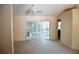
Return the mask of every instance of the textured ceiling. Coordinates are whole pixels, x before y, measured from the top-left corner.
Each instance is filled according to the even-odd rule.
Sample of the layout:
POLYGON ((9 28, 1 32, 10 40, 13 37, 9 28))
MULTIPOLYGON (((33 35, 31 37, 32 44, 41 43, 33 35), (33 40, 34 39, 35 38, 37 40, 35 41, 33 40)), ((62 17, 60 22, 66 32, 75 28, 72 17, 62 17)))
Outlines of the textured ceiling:
MULTIPOLYGON (((59 15, 62 11, 68 8, 70 8, 74 6, 74 4, 34 4, 34 9, 43 11, 45 12, 42 12, 34 14, 34 15, 45 16, 55 16, 59 15)), ((14 16, 25 16, 26 15, 26 11, 33 6, 30 4, 14 4, 13 7, 13 12, 14 16)), ((33 14, 29 14, 27 15, 31 15, 33 14)))

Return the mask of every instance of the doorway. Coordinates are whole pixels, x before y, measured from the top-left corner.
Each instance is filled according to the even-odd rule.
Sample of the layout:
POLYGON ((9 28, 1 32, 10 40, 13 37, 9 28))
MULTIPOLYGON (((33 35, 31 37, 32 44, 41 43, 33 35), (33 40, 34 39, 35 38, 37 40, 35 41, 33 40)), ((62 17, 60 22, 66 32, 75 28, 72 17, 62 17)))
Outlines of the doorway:
POLYGON ((26 33, 26 39, 29 40, 34 40, 32 39, 37 40, 49 40, 49 21, 27 21, 26 24, 26 30, 27 28, 26 33))
POLYGON ((58 40, 60 40, 61 36, 61 19, 58 19, 57 23, 58 25, 58 29, 57 27, 58 31, 58 40))

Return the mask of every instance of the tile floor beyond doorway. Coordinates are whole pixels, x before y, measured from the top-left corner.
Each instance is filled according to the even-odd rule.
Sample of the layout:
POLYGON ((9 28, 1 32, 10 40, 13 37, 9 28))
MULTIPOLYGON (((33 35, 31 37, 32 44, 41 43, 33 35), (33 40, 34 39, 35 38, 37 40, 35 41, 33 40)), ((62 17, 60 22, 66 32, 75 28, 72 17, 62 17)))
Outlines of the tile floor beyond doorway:
POLYGON ((75 54, 79 52, 71 49, 72 48, 67 47, 59 42, 60 41, 56 41, 44 40, 27 40, 29 41, 21 42, 23 41, 18 42, 14 42, 15 54, 75 54))

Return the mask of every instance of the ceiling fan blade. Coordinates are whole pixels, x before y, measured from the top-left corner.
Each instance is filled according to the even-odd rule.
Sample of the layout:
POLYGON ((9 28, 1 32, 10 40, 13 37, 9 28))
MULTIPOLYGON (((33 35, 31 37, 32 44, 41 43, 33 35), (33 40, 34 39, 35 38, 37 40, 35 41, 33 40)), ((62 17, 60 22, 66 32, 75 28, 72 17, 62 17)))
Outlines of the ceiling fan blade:
POLYGON ((29 14, 30 10, 28 10, 27 9, 26 14, 29 14))
POLYGON ((24 12, 26 12, 26 15, 30 13, 31 11, 32 13, 32 8, 30 8, 24 12))

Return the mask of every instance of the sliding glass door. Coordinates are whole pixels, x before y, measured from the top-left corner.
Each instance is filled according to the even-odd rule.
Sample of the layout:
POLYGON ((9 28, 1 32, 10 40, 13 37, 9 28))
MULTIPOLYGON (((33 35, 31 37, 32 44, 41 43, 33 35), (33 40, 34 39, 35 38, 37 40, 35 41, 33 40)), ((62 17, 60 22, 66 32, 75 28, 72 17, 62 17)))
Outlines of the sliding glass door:
POLYGON ((26 36, 28 40, 34 40, 32 39, 39 40, 44 40, 49 39, 49 21, 29 21, 27 22, 26 23, 26 29, 27 27, 26 31, 26 35, 28 36, 26 36))

